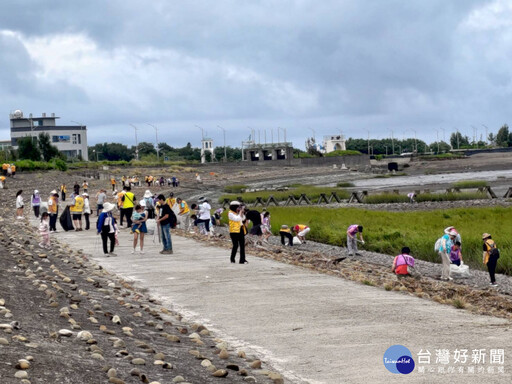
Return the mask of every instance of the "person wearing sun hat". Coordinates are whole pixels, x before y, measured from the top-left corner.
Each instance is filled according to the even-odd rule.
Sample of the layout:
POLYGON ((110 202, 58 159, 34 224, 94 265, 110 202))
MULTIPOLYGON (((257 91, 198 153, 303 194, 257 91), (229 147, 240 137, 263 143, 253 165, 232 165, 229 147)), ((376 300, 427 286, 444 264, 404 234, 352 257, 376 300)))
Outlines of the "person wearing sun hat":
POLYGON ((48 200, 48 211, 50 218, 49 230, 52 231, 57 232, 56 225, 58 214, 58 198, 59 194, 58 194, 57 190, 53 190, 50 192, 50 196, 48 200))
POLYGON ((144 207, 144 208, 147 212, 147 218, 150 219, 154 219, 155 217, 155 208, 154 204, 153 195, 150 191, 151 190, 146 190, 140 203, 140 205, 144 207))
POLYGON ((38 190, 34 190, 34 192, 31 198, 31 204, 36 218, 39 218, 40 210, 41 198, 38 190))
POLYGON ((450 267, 451 262, 450 258, 450 254, 452 247, 456 240, 458 233, 453 227, 449 232, 444 234, 441 238, 441 242, 438 253, 441 258, 442 262, 442 271, 441 280, 446 280, 450 281, 454 279, 449 275, 451 274, 450 267))
POLYGON ((236 262, 235 258, 238 248, 240 246, 240 258, 239 263, 242 264, 248 263, 245 259, 245 235, 247 231, 245 224, 246 219, 244 215, 244 210, 239 201, 232 201, 230 204, 228 216, 229 220, 229 227, 230 235, 232 242, 232 248, 230 260, 232 264, 236 262))
POLYGON ((491 286, 497 286, 495 276, 495 272, 499 255, 499 251, 497 248, 496 244, 489 233, 485 233, 482 235, 483 245, 483 263, 487 265, 488 270, 490 277, 491 282, 490 283, 491 286))
POLYGON ((98 219, 97 224, 97 234, 101 235, 103 247, 103 251, 105 256, 117 256, 114 252, 115 244, 116 240, 115 238, 117 230, 117 226, 116 221, 112 214, 112 210, 114 209, 115 205, 111 203, 106 202, 104 205, 103 210, 98 219), (110 240, 110 251, 108 250, 107 245, 107 240, 110 240))

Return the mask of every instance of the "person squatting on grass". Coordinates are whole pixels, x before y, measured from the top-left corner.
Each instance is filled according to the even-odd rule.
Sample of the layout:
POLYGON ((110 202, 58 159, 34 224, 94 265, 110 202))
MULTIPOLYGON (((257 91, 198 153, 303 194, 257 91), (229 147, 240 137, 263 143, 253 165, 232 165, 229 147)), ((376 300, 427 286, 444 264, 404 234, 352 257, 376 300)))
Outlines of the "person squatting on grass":
POLYGON ((244 209, 240 202, 236 201, 232 201, 229 208, 230 210, 228 214, 229 222, 229 227, 230 235, 232 242, 232 248, 230 260, 232 264, 236 262, 235 258, 239 246, 240 248, 240 258, 239 263, 242 264, 248 263, 245 259, 245 235, 247 231, 246 229, 245 222, 244 209))
POLYGON ((409 267, 414 268, 415 263, 415 259, 410 255, 410 247, 403 247, 400 255, 397 255, 394 259, 392 267, 392 272, 399 276, 411 276, 411 271, 410 273, 409 267))
POLYGON ((347 233, 347 244, 348 254, 349 256, 356 255, 362 255, 358 252, 357 239, 357 235, 359 232, 360 241, 363 245, 364 244, 363 233, 362 235, 363 230, 363 226, 356 224, 354 224, 349 226, 346 233, 347 233))
POLYGON ((451 263, 450 258, 450 254, 452 247, 456 240, 458 233, 455 229, 451 229, 450 232, 446 233, 441 237, 441 241, 438 253, 441 258, 442 262, 442 271, 441 280, 454 280, 451 276, 450 265, 451 263))
POLYGON ((306 235, 310 232, 310 228, 307 226, 302 224, 298 224, 294 226, 293 227, 293 232, 296 233, 297 238, 301 241, 300 242, 305 244, 306 243, 305 239, 306 235))
POLYGON ((450 259, 451 263, 460 266, 463 261, 460 246, 461 248, 461 244, 459 241, 455 241, 455 242, 452 246, 450 252, 450 259))
POLYGON ((499 255, 499 251, 497 248, 495 243, 490 234, 486 233, 482 234, 483 244, 483 263, 486 264, 489 272, 491 282, 490 283, 491 286, 497 286, 495 276, 495 272, 499 255))

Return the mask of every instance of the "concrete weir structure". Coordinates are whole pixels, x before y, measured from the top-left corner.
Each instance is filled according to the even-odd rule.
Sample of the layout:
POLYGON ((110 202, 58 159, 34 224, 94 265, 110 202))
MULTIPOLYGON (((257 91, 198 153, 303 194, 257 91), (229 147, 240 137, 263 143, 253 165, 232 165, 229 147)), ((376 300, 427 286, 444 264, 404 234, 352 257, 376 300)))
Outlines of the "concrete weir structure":
POLYGON ((203 323, 219 337, 227 341, 231 347, 255 354, 264 361, 264 367, 277 370, 284 375, 287 383, 310 384, 367 383, 480 383, 484 381, 496 383, 510 383, 512 379, 512 338, 510 334, 510 321, 488 316, 482 316, 398 292, 391 292, 302 268, 248 255, 249 264, 233 264, 229 262, 229 250, 172 233, 174 255, 162 255, 158 253, 162 246, 150 236, 146 237, 145 254, 130 254, 132 237, 124 228, 119 235, 120 246, 116 247, 117 257, 104 257, 101 250, 101 241, 94 231, 60 232, 54 236, 75 249, 81 249, 107 270, 133 282, 161 300, 165 306, 181 312, 186 319, 203 323), (416 364, 415 370, 409 375, 392 374, 384 367, 383 358, 387 349, 396 343, 409 349, 416 364), (490 364, 490 351, 499 349, 505 352, 503 364, 490 364), (453 363, 454 350, 466 350, 469 356, 465 364, 453 363), (486 351, 485 364, 472 363, 471 357, 474 350, 486 351), (439 363, 445 350, 451 355, 449 364, 439 363), (419 353, 430 354, 429 365, 419 360, 419 353), (463 368, 463 372, 447 372, 448 367, 463 368), (487 373, 487 368, 493 366, 495 374, 487 373), (478 367, 485 367, 485 374, 479 373, 478 367), (467 370, 471 365, 475 373, 467 370))

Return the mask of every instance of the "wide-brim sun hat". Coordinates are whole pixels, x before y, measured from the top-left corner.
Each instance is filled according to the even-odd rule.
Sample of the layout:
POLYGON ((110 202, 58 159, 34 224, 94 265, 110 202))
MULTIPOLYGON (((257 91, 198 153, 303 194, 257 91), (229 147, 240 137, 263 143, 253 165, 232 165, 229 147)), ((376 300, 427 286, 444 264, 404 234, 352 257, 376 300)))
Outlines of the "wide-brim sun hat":
POLYGON ((487 233, 483 233, 482 238, 484 240, 487 238, 491 237, 491 235, 487 233))
POLYGON ((230 205, 241 205, 241 203, 240 202, 235 200, 236 201, 232 201, 231 200, 230 205))
POLYGON ((451 230, 448 234, 451 236, 457 236, 458 234, 458 232, 454 230, 451 230))
POLYGON ((37 190, 38 189, 34 190, 34 194, 38 194, 40 192, 37 190))
POLYGON ((151 194, 150 190, 146 190, 143 197, 145 198, 149 198, 152 197, 152 192, 151 194))
POLYGON ((85 196, 88 197, 89 195, 89 194, 85 192, 81 194, 83 195, 81 196, 85 196))
POLYGON ((56 194, 57 194, 57 191, 56 190, 52 190, 50 193, 51 195, 56 194))
POLYGON ((109 212, 113 210, 115 206, 114 205, 114 204, 106 202, 103 207, 103 212, 109 212))

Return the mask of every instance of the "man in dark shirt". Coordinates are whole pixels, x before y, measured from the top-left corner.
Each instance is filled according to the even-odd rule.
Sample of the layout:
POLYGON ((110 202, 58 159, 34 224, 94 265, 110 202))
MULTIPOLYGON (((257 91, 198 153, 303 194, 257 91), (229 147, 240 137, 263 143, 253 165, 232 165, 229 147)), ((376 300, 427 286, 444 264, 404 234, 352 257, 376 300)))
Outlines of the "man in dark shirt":
POLYGON ((171 227, 175 227, 176 223, 176 217, 174 213, 170 207, 167 203, 164 195, 160 194, 158 197, 159 211, 159 216, 156 221, 160 228, 163 246, 163 250, 159 252, 162 254, 173 254, 171 237, 170 230, 171 227))
POLYGON ((253 235, 258 236, 256 243, 262 243, 261 239, 262 235, 261 224, 262 223, 261 218, 261 214, 259 211, 255 210, 250 210, 246 209, 245 214, 246 219, 251 221, 252 223, 252 227, 250 231, 249 232, 250 235, 253 235))

